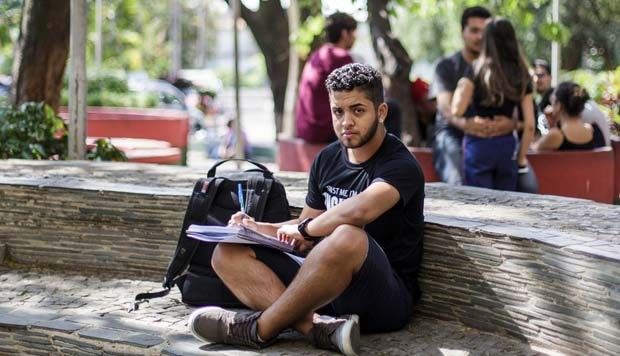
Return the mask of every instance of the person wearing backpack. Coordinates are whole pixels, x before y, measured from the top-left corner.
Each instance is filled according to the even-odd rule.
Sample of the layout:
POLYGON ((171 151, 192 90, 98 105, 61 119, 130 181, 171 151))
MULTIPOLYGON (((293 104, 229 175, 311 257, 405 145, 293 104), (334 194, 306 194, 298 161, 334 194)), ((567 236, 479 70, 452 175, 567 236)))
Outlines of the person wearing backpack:
POLYGON ((424 182, 423 174, 416 160, 400 140, 385 131, 384 122, 387 112, 380 74, 371 66, 353 63, 334 70, 327 80, 333 127, 339 139, 321 151, 314 161, 310 172, 306 202, 299 218, 281 223, 259 223, 241 213, 234 214, 228 224, 235 225, 241 224, 294 244, 303 252, 309 251, 304 260, 273 250, 267 255, 264 247, 234 244, 218 244, 213 254, 212 265, 216 273, 239 300, 253 310, 231 311, 216 307, 198 308, 189 318, 188 327, 196 338, 206 341, 261 348, 271 345, 282 330, 291 327, 304 334, 315 347, 353 355, 359 352, 360 332, 390 332, 404 327, 411 317, 414 303, 421 297, 417 281, 422 251, 424 182))

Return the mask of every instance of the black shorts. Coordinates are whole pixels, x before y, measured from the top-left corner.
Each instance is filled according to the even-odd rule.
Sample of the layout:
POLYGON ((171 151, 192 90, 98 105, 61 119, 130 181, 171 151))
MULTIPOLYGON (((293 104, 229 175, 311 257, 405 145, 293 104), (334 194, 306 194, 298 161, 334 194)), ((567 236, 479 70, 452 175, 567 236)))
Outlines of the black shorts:
MULTIPOLYGON (((329 304, 317 311, 320 314, 335 315, 356 314, 360 316, 360 326, 363 333, 387 332, 400 329, 406 325, 413 311, 413 302, 412 297, 401 278, 394 272, 384 252, 375 240, 367 235, 369 244, 367 256, 359 271, 354 275, 350 285, 344 290, 342 294, 329 304)), ((289 285, 297 273, 300 267, 299 263, 290 256, 277 250, 255 245, 250 245, 256 253, 258 259, 264 263, 275 272, 285 285, 289 285)))

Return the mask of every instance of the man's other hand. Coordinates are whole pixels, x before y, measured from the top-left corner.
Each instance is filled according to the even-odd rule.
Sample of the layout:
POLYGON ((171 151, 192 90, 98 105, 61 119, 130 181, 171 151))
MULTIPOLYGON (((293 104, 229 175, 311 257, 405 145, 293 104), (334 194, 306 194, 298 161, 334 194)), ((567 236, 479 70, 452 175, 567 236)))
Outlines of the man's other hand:
POLYGON ((277 231, 277 236, 278 240, 295 246, 302 252, 309 250, 313 247, 314 243, 309 241, 306 241, 303 236, 299 233, 297 225, 282 225, 277 231))

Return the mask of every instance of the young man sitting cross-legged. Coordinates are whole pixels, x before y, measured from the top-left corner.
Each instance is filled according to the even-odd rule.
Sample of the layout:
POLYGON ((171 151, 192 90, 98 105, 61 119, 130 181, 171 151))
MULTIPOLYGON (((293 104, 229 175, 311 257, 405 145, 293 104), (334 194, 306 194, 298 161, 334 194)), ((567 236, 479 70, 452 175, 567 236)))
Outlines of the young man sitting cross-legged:
POLYGON ((333 127, 339 140, 326 147, 314 160, 310 174, 306 202, 299 219, 277 224, 255 222, 239 213, 232 216, 230 224, 243 224, 286 241, 293 241, 302 250, 311 249, 302 264, 285 253, 254 245, 220 244, 216 247, 212 262, 214 270, 239 300, 255 311, 228 311, 214 306, 196 310, 189 319, 189 327, 195 336, 203 340, 261 348, 270 345, 284 328, 292 327, 307 336, 316 347, 338 351, 347 355, 355 355, 359 350, 359 332, 385 332, 399 329, 406 325, 412 313, 413 305, 419 296, 417 277, 422 249, 424 178, 418 163, 401 141, 386 132, 383 123, 387 114, 380 74, 370 66, 354 63, 335 69, 326 81, 332 113, 333 127))

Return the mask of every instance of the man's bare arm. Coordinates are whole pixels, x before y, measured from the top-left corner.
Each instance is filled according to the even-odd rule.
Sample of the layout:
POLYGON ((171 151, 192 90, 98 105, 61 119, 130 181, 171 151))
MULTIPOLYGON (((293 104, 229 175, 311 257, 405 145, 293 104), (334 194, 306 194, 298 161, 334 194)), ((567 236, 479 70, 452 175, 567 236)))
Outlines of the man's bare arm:
POLYGON ((306 232, 312 236, 325 236, 331 234, 338 226, 346 224, 362 227, 371 222, 398 203, 400 198, 400 194, 396 188, 389 184, 384 182, 375 182, 357 196, 349 198, 343 201, 338 205, 324 212, 318 216, 306 226, 306 232))
POLYGON ((257 222, 243 213, 239 212, 232 215, 228 225, 240 225, 242 224, 262 233, 272 236, 276 236, 277 230, 284 225, 297 225, 302 220, 308 218, 315 218, 321 214, 326 210, 319 210, 311 208, 307 205, 305 205, 299 217, 300 218, 293 219, 283 222, 277 223, 257 222))

